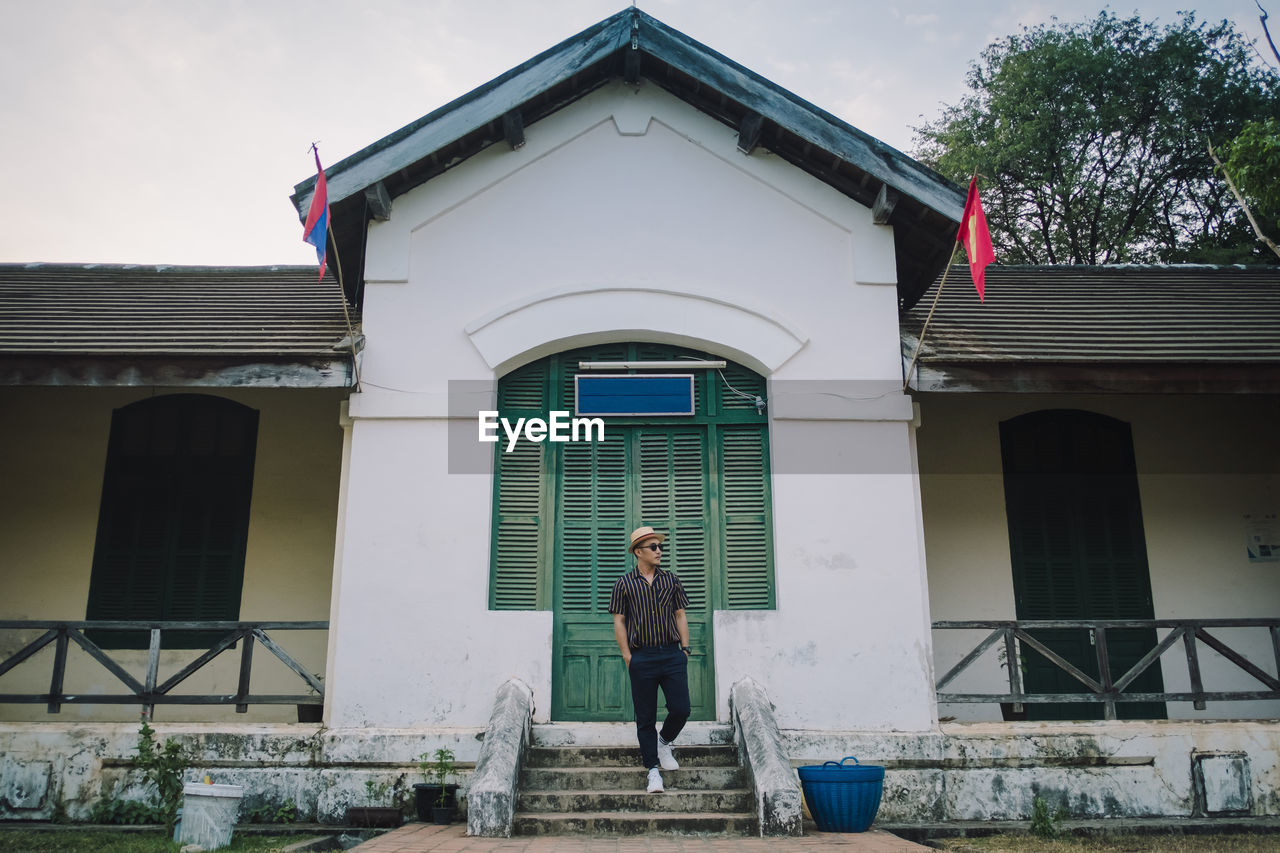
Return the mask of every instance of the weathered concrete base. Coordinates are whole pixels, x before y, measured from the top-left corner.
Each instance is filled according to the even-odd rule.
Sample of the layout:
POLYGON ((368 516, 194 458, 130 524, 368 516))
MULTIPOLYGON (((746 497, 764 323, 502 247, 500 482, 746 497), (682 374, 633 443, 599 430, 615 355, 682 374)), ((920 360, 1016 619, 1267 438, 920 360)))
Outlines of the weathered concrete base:
POLYGON ((1041 797, 1074 819, 1226 817, 1231 815, 1280 816, 1280 721, 1128 721, 1057 723, 952 723, 930 733, 817 732, 785 730, 781 734, 793 767, 851 756, 886 767, 885 786, 877 823, 1030 819, 1034 798, 1041 797), (1210 777, 1197 782, 1196 766, 1210 777), (1218 803, 1220 811, 1206 810, 1204 803, 1218 803), (1227 760, 1200 761, 1206 755, 1227 760))
MULTIPOLYGON (((394 806, 412 812, 412 783, 426 780, 419 766, 421 754, 443 746, 454 750, 460 771, 460 807, 465 808, 465 787, 485 733, 478 729, 324 729, 312 724, 228 724, 154 723, 159 740, 175 737, 197 756, 184 778, 193 783, 209 775, 214 782, 243 786, 242 816, 264 806, 273 809, 292 801, 301 820, 341 824, 348 806, 394 806)), ((102 799, 149 800, 152 793, 135 765, 138 726, 132 724, 0 723, 0 820, 87 820, 94 805, 102 799)))
POLYGON ((523 756, 530 740, 530 731, 534 706, 532 688, 517 679, 512 679, 499 688, 468 793, 468 833, 473 836, 494 837, 511 837, 517 791, 523 756))
POLYGON ((791 768, 773 712, 773 707, 762 687, 750 678, 743 678, 734 684, 730 692, 730 707, 742 764, 749 770, 755 795, 760 835, 765 836, 798 836, 803 834, 801 802, 802 798, 796 775, 791 768))
MULTIPOLYGON (((1162 818, 1119 818, 1084 820, 1063 819, 1058 826, 1064 836, 1079 838, 1104 838, 1118 836, 1187 836, 1243 833, 1280 836, 1280 818, 1266 817, 1162 818)), ((966 837, 977 838, 1000 834, 1029 834, 1030 821, 956 821, 936 823, 890 823, 877 820, 876 826, 908 840, 923 844, 936 839, 966 837)))
MULTIPOLYGON (((1280 817, 1280 720, 1216 722, 1198 721, 1047 723, 954 723, 923 733, 780 731, 781 742, 791 767, 854 755, 864 762, 884 764, 888 768, 878 822, 882 824, 1029 819, 1035 796, 1063 806, 1071 819, 1280 817)), ((156 722, 160 739, 174 735, 199 755, 186 777, 191 782, 210 774, 214 782, 244 786, 242 812, 294 802, 301 819, 340 823, 348 805, 411 805, 412 783, 423 779, 418 756, 442 746, 453 749, 462 768, 463 805, 472 765, 479 758, 485 733, 478 729, 327 729, 305 724, 230 725, 156 722), (366 781, 373 781, 378 803, 370 802, 366 781)), ((59 816, 84 821, 101 798, 144 799, 149 795, 134 764, 138 728, 133 724, 0 723, 0 819, 49 820, 59 816)), ((593 738, 631 745, 635 727, 584 727, 593 738)), ((590 739, 571 724, 557 724, 541 734, 558 742, 590 739)), ((707 735, 718 741, 725 725, 706 724, 707 735)))

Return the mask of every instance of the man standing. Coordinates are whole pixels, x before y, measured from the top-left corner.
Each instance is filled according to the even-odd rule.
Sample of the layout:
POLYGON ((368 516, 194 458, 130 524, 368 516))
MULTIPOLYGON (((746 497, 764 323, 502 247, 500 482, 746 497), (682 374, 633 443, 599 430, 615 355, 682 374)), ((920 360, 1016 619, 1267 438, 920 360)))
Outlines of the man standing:
POLYGON ((609 609, 613 616, 615 637, 629 674, 641 757, 648 772, 648 793, 664 792, 663 780, 659 769, 676 770, 679 766, 673 755, 672 744, 684 726, 691 711, 688 683, 689 631, 686 615, 688 600, 679 578, 673 573, 659 568, 666 536, 645 525, 631 532, 629 551, 636 559, 636 569, 618 578, 613 587, 609 609), (666 701, 667 715, 660 733, 655 730, 657 719, 657 692, 660 686, 666 701))

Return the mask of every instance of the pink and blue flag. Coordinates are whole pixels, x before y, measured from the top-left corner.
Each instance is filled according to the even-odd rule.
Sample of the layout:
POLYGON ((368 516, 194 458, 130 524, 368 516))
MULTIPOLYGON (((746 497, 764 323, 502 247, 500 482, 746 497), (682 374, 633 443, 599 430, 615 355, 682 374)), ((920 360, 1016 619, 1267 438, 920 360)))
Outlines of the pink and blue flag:
POLYGON ((316 249, 319 266, 319 278, 323 279, 326 268, 326 256, 329 215, 326 178, 320 163, 317 148, 313 144, 312 149, 314 154, 318 176, 310 207, 304 227, 304 241, 313 245, 316 249))

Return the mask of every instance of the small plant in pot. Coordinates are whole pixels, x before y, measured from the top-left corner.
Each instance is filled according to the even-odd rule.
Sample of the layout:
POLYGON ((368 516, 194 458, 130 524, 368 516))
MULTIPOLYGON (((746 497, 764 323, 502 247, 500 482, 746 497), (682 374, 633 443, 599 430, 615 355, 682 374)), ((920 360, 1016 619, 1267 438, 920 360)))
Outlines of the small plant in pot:
POLYGON ((369 779, 365 783, 366 795, 370 805, 366 806, 349 806, 346 811, 346 820, 348 825, 362 827, 399 827, 403 819, 399 805, 381 806, 374 804, 389 799, 395 803, 399 803, 403 792, 401 776, 394 785, 369 779))
POLYGON ((420 767, 431 782, 414 784, 418 819, 436 824, 447 824, 451 822, 456 804, 457 784, 448 784, 448 779, 456 773, 455 755, 452 750, 441 747, 433 752, 422 753, 420 767))

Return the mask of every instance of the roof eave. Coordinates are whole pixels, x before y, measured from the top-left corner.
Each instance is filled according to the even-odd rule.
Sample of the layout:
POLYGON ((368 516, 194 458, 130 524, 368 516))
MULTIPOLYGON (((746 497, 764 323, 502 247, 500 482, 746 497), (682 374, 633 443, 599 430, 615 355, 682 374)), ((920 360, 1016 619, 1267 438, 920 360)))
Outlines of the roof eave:
POLYGON ((1002 361, 976 362, 921 360, 916 366, 908 386, 912 392, 965 393, 981 392, 992 393, 1089 394, 1280 394, 1280 363, 1276 362, 1071 362, 1002 361))
POLYGON ((341 353, 309 355, 243 355, 147 354, 143 355, 72 353, 0 353, 0 386, 53 387, 265 388, 294 389, 351 388, 355 384, 351 356, 341 353))

